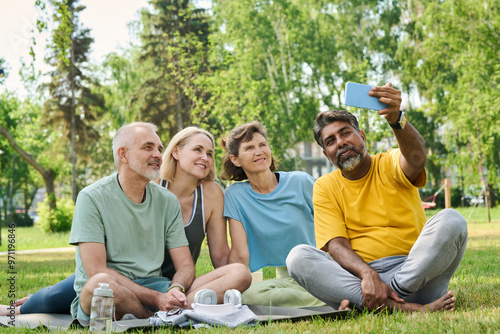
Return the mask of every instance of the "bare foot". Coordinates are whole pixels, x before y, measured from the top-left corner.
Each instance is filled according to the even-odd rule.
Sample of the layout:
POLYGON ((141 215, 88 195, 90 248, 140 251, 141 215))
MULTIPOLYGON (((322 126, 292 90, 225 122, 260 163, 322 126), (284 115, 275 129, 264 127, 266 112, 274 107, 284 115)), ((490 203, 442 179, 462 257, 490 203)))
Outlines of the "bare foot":
POLYGON ((31 296, 26 296, 28 297, 25 297, 21 299, 17 299, 14 304, 14 306, 17 306, 15 307, 23 305, 29 298, 31 296))
POLYGON ((455 309, 455 305, 456 299, 454 292, 450 289, 447 293, 440 298, 433 302, 426 305, 425 306, 425 311, 428 311, 427 310, 431 312, 438 311, 443 311, 448 310, 452 311, 455 309))
POLYGON ((402 311, 416 311, 427 312, 446 311, 450 311, 454 310, 455 306, 456 298, 453 291, 449 290, 447 293, 435 301, 425 305, 418 304, 412 303, 398 303, 394 301, 390 302, 388 306, 390 309, 395 308, 402 311))
POLYGON ((345 299, 346 300, 342 300, 338 309, 339 311, 344 310, 352 310, 349 307, 349 302, 350 304, 349 300, 345 299))
POLYGON ((20 313, 20 307, 14 307, 14 309, 13 310, 12 305, 0 305, 0 316, 6 316, 15 315, 19 315, 20 313), (14 310, 14 314, 10 312, 14 310))

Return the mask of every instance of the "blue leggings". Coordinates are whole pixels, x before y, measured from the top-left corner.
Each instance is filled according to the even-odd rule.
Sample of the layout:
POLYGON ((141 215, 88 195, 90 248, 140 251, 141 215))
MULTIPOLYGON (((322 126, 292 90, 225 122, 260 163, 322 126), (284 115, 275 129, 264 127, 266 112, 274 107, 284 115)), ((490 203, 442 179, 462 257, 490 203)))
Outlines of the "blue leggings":
POLYGON ((75 279, 75 274, 72 274, 67 278, 51 286, 46 287, 36 292, 21 306, 20 310, 21 314, 40 313, 60 313, 69 314, 71 304, 76 295, 73 287, 75 279))

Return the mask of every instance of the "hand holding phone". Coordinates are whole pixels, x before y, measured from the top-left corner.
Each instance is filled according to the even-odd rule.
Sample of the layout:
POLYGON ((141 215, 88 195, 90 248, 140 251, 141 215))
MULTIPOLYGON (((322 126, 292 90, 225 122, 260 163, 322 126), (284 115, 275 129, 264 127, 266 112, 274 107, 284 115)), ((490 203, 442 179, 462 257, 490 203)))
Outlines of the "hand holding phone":
POLYGON ((378 97, 373 97, 368 94, 372 87, 373 86, 357 83, 349 82, 346 84, 345 95, 345 105, 361 108, 379 110, 387 108, 388 106, 387 104, 379 102, 378 97))

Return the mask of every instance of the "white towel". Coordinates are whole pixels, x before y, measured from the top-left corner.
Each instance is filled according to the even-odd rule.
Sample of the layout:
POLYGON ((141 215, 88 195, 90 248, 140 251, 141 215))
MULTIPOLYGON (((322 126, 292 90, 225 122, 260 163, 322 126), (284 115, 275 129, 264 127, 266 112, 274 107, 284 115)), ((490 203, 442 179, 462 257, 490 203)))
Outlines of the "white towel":
POLYGON ((162 325, 184 327, 190 326, 194 328, 207 327, 205 328, 216 327, 227 327, 234 328, 243 325, 250 327, 254 326, 258 324, 258 317, 245 305, 230 315, 214 316, 198 313, 192 310, 182 310, 177 314, 169 315, 167 311, 162 311, 156 312, 154 316, 149 318, 150 323, 156 326, 162 325))

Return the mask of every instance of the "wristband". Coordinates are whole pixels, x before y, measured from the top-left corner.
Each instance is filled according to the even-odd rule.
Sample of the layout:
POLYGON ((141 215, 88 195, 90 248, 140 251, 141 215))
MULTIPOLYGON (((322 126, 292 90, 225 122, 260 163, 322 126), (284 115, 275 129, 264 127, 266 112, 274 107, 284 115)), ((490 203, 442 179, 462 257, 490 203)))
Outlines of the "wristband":
POLYGON ((173 284, 167 289, 167 293, 168 292, 173 288, 177 287, 181 289, 179 290, 183 293, 185 293, 185 289, 182 285, 178 284, 173 284))
POLYGON ((394 129, 404 129, 405 126, 407 122, 407 118, 406 113, 400 110, 400 115, 397 123, 393 124, 389 123, 390 126, 394 129))

